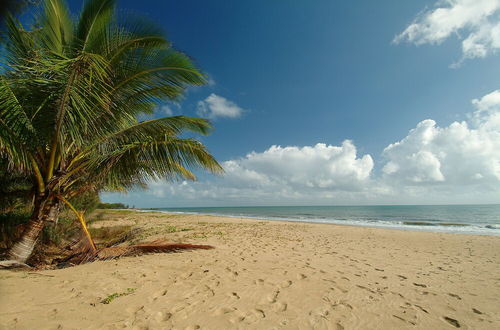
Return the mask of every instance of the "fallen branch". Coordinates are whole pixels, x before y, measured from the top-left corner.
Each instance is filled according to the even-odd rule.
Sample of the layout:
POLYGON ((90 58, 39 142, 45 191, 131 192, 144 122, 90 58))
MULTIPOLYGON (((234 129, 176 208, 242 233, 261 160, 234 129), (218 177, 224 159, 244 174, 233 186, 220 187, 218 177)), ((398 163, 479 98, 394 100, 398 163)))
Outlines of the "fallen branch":
POLYGON ((208 245, 200 245, 177 243, 168 243, 161 241, 157 241, 149 243, 129 246, 113 247, 102 248, 98 249, 94 252, 93 251, 81 252, 76 253, 64 259, 64 262, 75 264, 80 264, 100 260, 107 260, 114 259, 126 256, 136 256, 151 253, 168 253, 179 252, 183 250, 208 249, 212 249, 215 247, 208 245))

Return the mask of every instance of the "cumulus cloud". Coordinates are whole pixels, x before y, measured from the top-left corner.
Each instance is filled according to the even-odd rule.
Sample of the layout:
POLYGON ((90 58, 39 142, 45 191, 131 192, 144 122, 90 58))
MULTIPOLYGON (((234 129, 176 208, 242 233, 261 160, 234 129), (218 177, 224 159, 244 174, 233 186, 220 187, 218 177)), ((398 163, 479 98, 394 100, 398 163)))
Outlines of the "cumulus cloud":
POLYGON ((149 193, 158 197, 175 196, 185 200, 204 200, 243 203, 279 204, 285 201, 308 202, 324 201, 339 196, 352 196, 363 191, 368 184, 374 163, 370 155, 358 157, 356 148, 351 141, 346 140, 339 146, 335 146, 319 143, 313 146, 298 147, 294 146, 283 147, 279 146, 273 146, 262 152, 252 152, 241 158, 222 162, 226 174, 222 177, 198 182, 183 182, 179 184, 166 184, 152 183, 149 193))
POLYGON ((321 143, 310 146, 272 146, 261 152, 252 152, 243 157, 222 162, 226 172, 224 176, 203 178, 199 181, 175 183, 155 182, 150 185, 149 190, 138 195, 131 194, 124 202, 131 204, 139 204, 135 199, 142 199, 147 206, 246 205, 320 204, 439 203, 486 203, 498 202, 500 195, 500 89, 472 101, 474 110, 465 121, 451 123, 447 126, 439 126, 434 120, 428 119, 421 121, 404 138, 387 146, 382 152, 380 166, 376 169, 371 154, 359 155, 354 143, 348 139, 338 146, 321 143))
POLYGON ((462 42, 462 49, 463 55, 462 60, 468 58, 481 58, 498 51, 500 47, 500 0, 442 0, 437 2, 435 9, 425 11, 416 17, 416 19, 400 34, 393 40, 397 43, 404 41, 412 42, 417 45, 428 44, 439 44, 448 38, 453 35, 458 37, 462 42))
POLYGON ((355 190, 368 180, 373 167, 373 160, 368 154, 358 159, 355 145, 351 141, 347 140, 340 146, 333 146, 319 143, 314 146, 297 147, 293 146, 289 147, 273 146, 261 153, 253 152, 238 160, 224 162, 224 168, 233 181, 242 180, 250 184, 262 186, 285 186, 297 189, 322 189, 355 190))
POLYGON ((403 139, 386 147, 383 151, 383 155, 387 161, 382 170, 386 181, 404 182, 404 184, 436 184, 453 186, 457 189, 465 189, 465 186, 473 184, 494 188, 500 184, 500 89, 472 102, 476 109, 469 117, 470 121, 454 122, 446 127, 438 127, 435 121, 429 119, 421 122, 403 139))
POLYGON ((484 96, 480 99, 474 99, 473 98, 472 103, 478 111, 482 112, 486 111, 491 112, 497 112, 500 107, 500 90, 496 90, 484 96))
POLYGON ((219 117, 236 118, 240 117, 244 110, 233 102, 213 93, 204 100, 198 102, 197 107, 197 114, 200 116, 212 119, 219 117))

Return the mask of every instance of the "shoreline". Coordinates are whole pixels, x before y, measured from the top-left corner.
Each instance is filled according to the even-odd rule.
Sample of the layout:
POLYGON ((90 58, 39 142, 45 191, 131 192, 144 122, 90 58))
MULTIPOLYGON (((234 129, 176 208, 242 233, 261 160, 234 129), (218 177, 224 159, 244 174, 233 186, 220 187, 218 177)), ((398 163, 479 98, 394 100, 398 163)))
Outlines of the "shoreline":
POLYGON ((155 209, 134 209, 134 211, 143 212, 155 212, 176 215, 195 215, 204 216, 225 217, 235 219, 245 219, 263 221, 275 221, 293 223, 305 223, 346 226, 383 229, 433 233, 455 234, 464 235, 487 236, 500 237, 500 224, 499 228, 479 227, 473 225, 469 225, 450 223, 439 223, 433 224, 427 223, 424 225, 405 224, 405 222, 412 222, 417 223, 421 221, 399 221, 400 223, 392 223, 388 221, 385 223, 378 223, 375 221, 372 223, 341 220, 326 220, 322 221, 319 219, 298 219, 275 217, 274 218, 245 215, 236 215, 198 212, 186 212, 155 209), (475 229, 467 230, 467 227, 475 227, 475 229), (461 227, 464 229, 457 229, 461 227))
POLYGON ((500 280, 497 275, 500 262, 500 238, 491 236, 458 235, 338 225, 330 226, 319 224, 194 215, 178 215, 153 212, 105 211, 102 219, 91 224, 96 228, 120 226, 131 226, 143 243, 160 239, 176 242, 213 245, 215 249, 166 254, 152 254, 91 263, 63 269, 35 272, 0 271, 0 326, 5 329, 54 328, 71 329, 116 329, 120 328, 177 329, 388 329, 453 329, 459 326, 464 329, 498 329, 500 318, 497 312, 500 302, 500 280))

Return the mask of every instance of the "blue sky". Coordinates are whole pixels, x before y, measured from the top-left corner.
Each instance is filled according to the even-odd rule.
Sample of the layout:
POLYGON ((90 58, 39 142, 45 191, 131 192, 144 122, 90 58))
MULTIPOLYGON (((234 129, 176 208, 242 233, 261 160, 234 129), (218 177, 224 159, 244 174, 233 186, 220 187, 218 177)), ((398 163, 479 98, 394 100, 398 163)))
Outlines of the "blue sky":
MULTIPOLYGON (((454 0, 447 3, 433 1, 289 1, 267 0, 245 1, 141 1, 123 0, 118 2, 120 10, 139 13, 163 26, 174 47, 189 54, 213 80, 211 85, 190 90, 179 105, 166 104, 173 114, 199 115, 202 106, 209 115, 212 108, 231 109, 241 113, 235 118, 211 115, 215 128, 211 136, 201 138, 218 160, 237 162, 227 178, 213 178, 200 172, 199 183, 154 183, 151 190, 119 194, 103 194, 104 201, 122 201, 139 207, 286 204, 367 204, 430 203, 446 191, 449 197, 438 199, 441 203, 494 202, 499 200, 500 175, 498 153, 486 154, 478 165, 472 153, 451 152, 442 143, 454 134, 438 130, 449 128, 453 122, 466 123, 472 135, 474 129, 470 113, 478 113, 481 98, 500 88, 500 63, 498 55, 497 34, 483 35, 485 30, 498 25, 499 0, 454 0), (320 143, 341 148, 347 138, 356 150, 351 165, 367 154, 374 164, 362 163, 351 172, 331 169, 340 167, 339 159, 332 148, 325 164, 311 164, 311 169, 303 168, 304 176, 314 176, 321 169, 329 169, 314 182, 294 183, 298 180, 276 176, 270 168, 279 168, 279 161, 286 161, 288 152, 300 154, 330 152, 314 146, 320 143), (433 119, 435 131, 442 135, 433 142, 433 149, 411 148, 384 152, 385 148, 407 137, 425 119, 433 119), (451 160, 461 163, 475 163, 460 173, 478 178, 478 182, 460 181, 458 173, 442 172, 455 166, 443 162, 451 160), (255 160, 273 145, 298 149, 269 152, 280 157, 255 164, 255 160), (399 168, 417 156, 426 159, 413 174, 399 168), (263 180, 258 184, 236 182, 251 171, 263 180), (450 10, 446 17, 457 17, 452 23, 439 17, 439 10, 450 10), (464 40, 476 41, 471 51, 464 40), (495 180, 491 186, 482 181, 489 177, 495 180), (391 161, 399 169, 392 173, 391 161), (375 187, 387 187, 383 192, 376 191, 375 187), (473 186, 474 194, 464 193, 473 186), (273 189, 287 192, 273 194, 273 189), (402 190, 409 196, 401 199, 402 190), (254 159, 247 157, 255 151, 254 159), (414 22, 415 29, 407 29, 414 22), (393 41, 400 34, 399 42, 393 41)), ((498 146, 498 136, 489 130, 477 143, 498 146)), ((498 109, 489 107, 489 113, 496 116, 498 109)), ((165 113, 165 108, 159 107, 158 115, 165 113)), ((300 165, 289 176, 301 171, 300 165)), ((458 144, 471 140, 464 137, 458 144)))

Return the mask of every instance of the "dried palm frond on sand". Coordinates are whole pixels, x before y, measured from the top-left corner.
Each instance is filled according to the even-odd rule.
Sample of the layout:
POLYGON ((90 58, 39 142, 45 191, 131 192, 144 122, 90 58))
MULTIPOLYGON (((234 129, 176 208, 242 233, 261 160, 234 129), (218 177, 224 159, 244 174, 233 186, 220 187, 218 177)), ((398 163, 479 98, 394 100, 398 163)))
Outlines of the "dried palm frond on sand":
POLYGON ((74 253, 60 261, 61 263, 78 264, 100 260, 105 260, 114 259, 126 256, 136 256, 151 253, 166 253, 179 252, 183 250, 208 249, 212 249, 215 247, 208 245, 201 245, 178 243, 170 243, 160 240, 152 242, 128 246, 119 246, 99 248, 95 250, 86 245, 82 246, 74 253))

